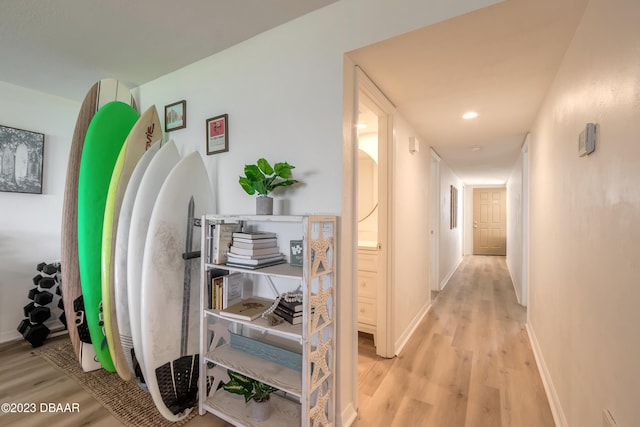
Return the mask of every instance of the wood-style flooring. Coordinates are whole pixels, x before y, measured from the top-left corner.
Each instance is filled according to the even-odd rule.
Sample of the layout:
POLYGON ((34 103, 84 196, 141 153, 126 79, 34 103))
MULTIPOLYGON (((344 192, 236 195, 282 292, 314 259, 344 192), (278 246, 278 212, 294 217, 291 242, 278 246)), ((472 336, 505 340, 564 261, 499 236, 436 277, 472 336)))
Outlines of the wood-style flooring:
MULTIPOLYGON (((376 358, 370 335, 361 335, 359 348, 358 381, 359 416, 353 425, 357 427, 419 426, 468 427, 542 427, 554 425, 551 413, 535 363, 525 328, 525 310, 517 303, 503 257, 465 257, 464 261, 447 286, 435 299, 431 308, 399 356, 393 359, 376 358)), ((81 412, 72 414, 0 414, 0 425, 4 427, 40 426, 44 427, 103 426, 117 426, 122 425, 76 382, 31 353, 31 346, 24 341, 0 346, 0 402, 78 402, 81 412)), ((208 413, 187 423, 188 427, 220 427, 230 425, 208 413)))
POLYGON ((359 416, 353 426, 362 427, 414 426, 453 427, 536 427, 555 426, 552 415, 525 329, 526 311, 517 302, 504 257, 490 256, 467 256, 447 285, 432 302, 432 307, 398 357, 389 360, 376 357, 371 335, 359 334, 358 393, 359 416))

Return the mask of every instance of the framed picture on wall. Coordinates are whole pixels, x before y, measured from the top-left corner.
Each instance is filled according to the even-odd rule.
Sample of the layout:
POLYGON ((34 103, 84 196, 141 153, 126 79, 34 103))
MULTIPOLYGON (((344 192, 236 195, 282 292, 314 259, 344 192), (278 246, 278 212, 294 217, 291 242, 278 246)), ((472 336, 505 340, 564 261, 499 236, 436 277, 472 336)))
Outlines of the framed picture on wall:
POLYGON ((229 151, 228 140, 228 114, 223 114, 206 120, 206 151, 207 155, 215 154, 229 151))
POLYGON ((165 106, 165 132, 168 132, 180 129, 186 128, 186 100, 182 100, 175 103, 171 104, 165 106))
POLYGON ((0 125, 0 191, 9 192, 42 194, 42 182, 44 139, 44 134, 0 125))

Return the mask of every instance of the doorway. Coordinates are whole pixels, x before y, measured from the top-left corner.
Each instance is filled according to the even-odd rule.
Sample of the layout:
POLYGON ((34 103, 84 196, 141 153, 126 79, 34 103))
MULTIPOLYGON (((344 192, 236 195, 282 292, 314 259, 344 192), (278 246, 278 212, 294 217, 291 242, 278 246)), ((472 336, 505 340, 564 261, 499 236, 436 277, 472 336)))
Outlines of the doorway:
POLYGON ((372 335, 376 355, 383 357, 394 357, 390 311, 391 297, 389 282, 388 236, 389 232, 389 205, 388 188, 390 149, 393 128, 392 115, 393 107, 379 90, 360 69, 356 67, 356 96, 357 116, 354 121, 357 125, 356 168, 357 204, 356 223, 357 237, 356 270, 357 280, 357 331, 372 335))
POLYGON ((506 188, 474 188, 473 193, 473 255, 499 255, 506 256, 506 188))

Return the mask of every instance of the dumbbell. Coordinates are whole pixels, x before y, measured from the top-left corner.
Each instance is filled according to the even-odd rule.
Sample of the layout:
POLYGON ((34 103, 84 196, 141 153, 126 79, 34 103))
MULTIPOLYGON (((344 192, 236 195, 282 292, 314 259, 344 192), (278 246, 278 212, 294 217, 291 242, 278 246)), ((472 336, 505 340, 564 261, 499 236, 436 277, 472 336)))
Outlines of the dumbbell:
POLYGON ((42 270, 45 274, 49 274, 50 275, 55 274, 58 270, 58 266, 54 264, 48 264, 44 266, 42 270))
POLYGON ((45 325, 41 324, 30 324, 26 326, 25 330, 22 334, 24 338, 33 346, 31 347, 37 347, 42 345, 44 341, 47 337, 50 331, 45 325))
POLYGON ((37 286, 29 290, 28 294, 28 298, 33 301, 37 294, 41 292, 41 291, 37 286))
POLYGON ((51 317, 51 313, 49 307, 43 306, 39 307, 36 307, 28 313, 29 320, 33 323, 40 324, 44 322, 51 317))
POLYGON ((56 281, 54 277, 43 277, 38 283, 38 284, 40 288, 49 289, 56 285, 56 281))
POLYGON ((53 298, 53 294, 47 291, 43 291, 36 294, 33 299, 36 304, 44 306, 52 302, 53 298))

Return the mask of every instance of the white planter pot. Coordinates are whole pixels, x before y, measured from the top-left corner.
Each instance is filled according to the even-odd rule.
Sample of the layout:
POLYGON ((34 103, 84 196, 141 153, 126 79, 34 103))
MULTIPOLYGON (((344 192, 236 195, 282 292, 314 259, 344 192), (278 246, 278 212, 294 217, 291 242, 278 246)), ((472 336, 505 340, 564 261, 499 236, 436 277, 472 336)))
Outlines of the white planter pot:
POLYGON ((264 421, 268 419, 270 415, 270 402, 271 401, 267 400, 260 402, 252 400, 251 406, 251 410, 252 418, 258 421, 264 421))

